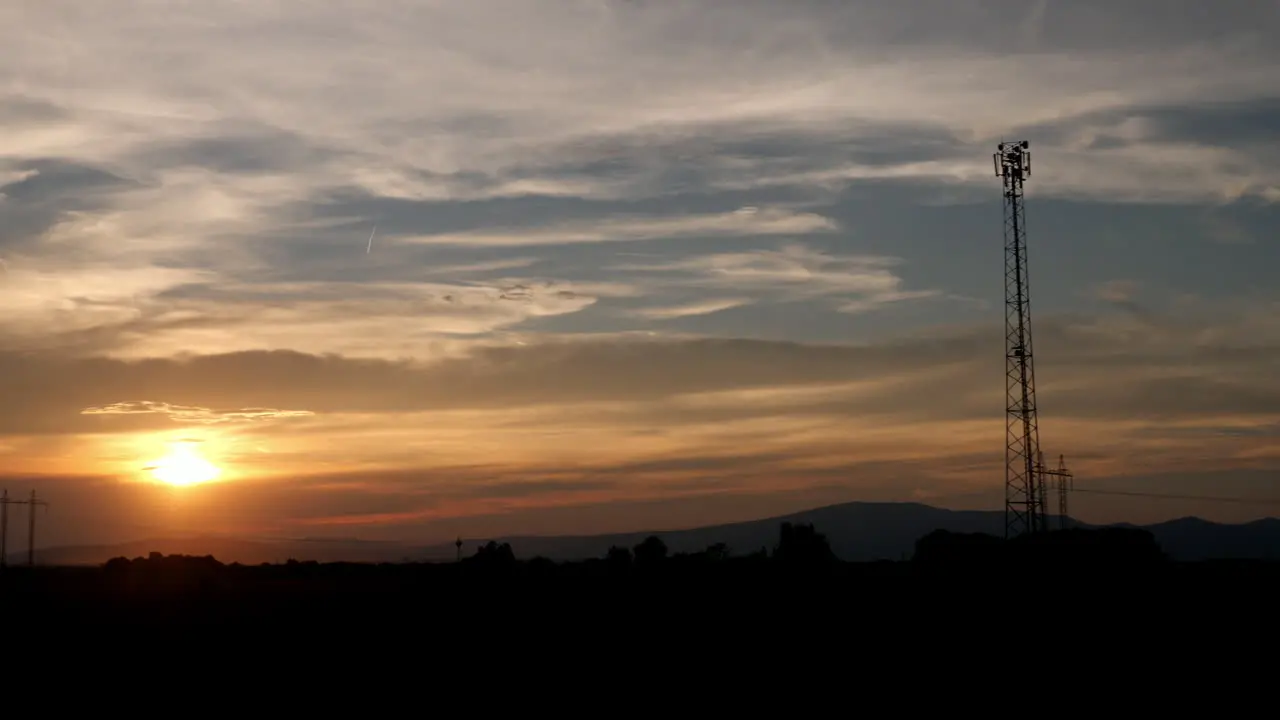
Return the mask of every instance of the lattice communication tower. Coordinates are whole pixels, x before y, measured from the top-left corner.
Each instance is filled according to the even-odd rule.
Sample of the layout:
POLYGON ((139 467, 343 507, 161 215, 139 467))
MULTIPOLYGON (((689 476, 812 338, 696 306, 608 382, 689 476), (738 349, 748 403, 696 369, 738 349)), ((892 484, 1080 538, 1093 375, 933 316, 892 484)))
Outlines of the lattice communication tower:
POLYGON ((1002 179, 1003 187, 1005 264, 1007 428, 1006 437, 1006 479, 1005 538, 1048 530, 1045 508, 1046 494, 1040 470, 1039 435, 1036 405, 1024 204, 1024 182, 1030 176, 1031 160, 1028 141, 1001 142, 993 158, 996 175, 1002 179))

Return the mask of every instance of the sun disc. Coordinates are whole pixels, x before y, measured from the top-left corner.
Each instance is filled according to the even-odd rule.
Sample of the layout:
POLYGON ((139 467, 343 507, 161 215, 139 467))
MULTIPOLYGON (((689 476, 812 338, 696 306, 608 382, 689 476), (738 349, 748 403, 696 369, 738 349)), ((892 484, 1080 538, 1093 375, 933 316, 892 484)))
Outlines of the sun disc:
POLYGON ((189 444, 178 444, 171 447, 169 454, 153 463, 148 469, 156 480, 174 486, 188 486, 208 482, 217 478, 221 471, 214 465, 200 456, 189 444))

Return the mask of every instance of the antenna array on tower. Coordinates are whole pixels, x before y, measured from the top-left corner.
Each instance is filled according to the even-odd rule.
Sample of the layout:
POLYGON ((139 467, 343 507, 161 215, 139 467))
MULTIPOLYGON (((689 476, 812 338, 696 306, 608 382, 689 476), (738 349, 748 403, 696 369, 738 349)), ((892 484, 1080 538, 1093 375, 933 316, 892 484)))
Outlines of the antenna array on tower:
POLYGON ((1048 479, 1055 478, 1059 504, 1059 527, 1065 529, 1067 522, 1067 497, 1074 481, 1061 455, 1057 471, 1046 470, 1040 449, 1031 320, 1024 198, 1024 184, 1031 171, 1029 141, 1000 142, 993 158, 995 173, 1003 182, 1004 214, 1006 342, 1006 427, 1005 538, 1049 530, 1047 507, 1048 479))

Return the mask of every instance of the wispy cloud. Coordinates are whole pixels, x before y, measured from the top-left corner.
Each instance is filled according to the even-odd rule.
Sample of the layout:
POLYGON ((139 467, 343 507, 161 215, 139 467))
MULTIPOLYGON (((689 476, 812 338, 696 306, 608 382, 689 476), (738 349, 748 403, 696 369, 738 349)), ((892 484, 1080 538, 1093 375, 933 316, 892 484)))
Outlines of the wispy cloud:
POLYGON ((653 320, 661 320, 672 319, 710 314, 750 304, 751 300, 742 298, 726 298, 724 299, 714 299, 673 306, 636 309, 630 312, 636 316, 653 320))
POLYGON ((1141 286, 1140 282, 1133 280, 1114 280, 1102 284, 1094 288, 1094 294, 1097 298, 1108 302, 1121 304, 1131 302, 1141 286))
POLYGON ((357 283, 353 282, 193 283, 167 288, 165 295, 130 295, 130 286, 106 287, 103 299, 72 300, 87 290, 73 291, 72 299, 44 293, 21 307, 0 328, 9 332, 11 346, 138 357, 225 351, 229 349, 293 349, 390 357, 412 355, 435 357, 442 342, 451 337, 477 336, 513 327, 531 318, 570 314, 589 308, 602 297, 628 297, 637 291, 625 283, 595 282, 572 283, 533 278, 500 278, 475 283, 357 283))
POLYGON ((841 303, 836 310, 848 314, 857 314, 869 312, 879 308, 887 304, 905 301, 935 298, 941 295, 940 291, 926 290, 925 291, 893 292, 886 292, 873 295, 867 298, 841 303))
MULTIPOLYGON (((8 222, 0 231, 0 246, 13 274, 38 268, 41 282, 22 286, 25 311, 5 324, 76 331, 104 326, 101 305, 92 314, 61 312, 77 291, 44 281, 53 271, 74 286, 120 282, 110 321, 125 322, 124 286, 142 302, 175 295, 192 282, 247 286, 289 267, 309 281, 358 278, 372 287, 424 259, 409 253, 635 240, 809 235, 842 231, 833 217, 779 205, 777 193, 805 197, 863 182, 921 183, 955 189, 990 182, 989 141, 1011 132, 1032 133, 1038 178, 1031 191, 1102 200, 1189 201, 1280 197, 1280 164, 1261 133, 1216 134, 1209 125, 1169 119, 1186 110, 1273 96, 1280 54, 1268 39, 1280 21, 1260 4, 1234 4, 1216 13, 1213 32, 1171 13, 1161 3, 1010 6, 1002 0, 890 7, 873 0, 839 3, 700 2, 531 4, 402 2, 372 10, 343 1, 304 11, 288 3, 245 4, 220 0, 157 9, 143 0, 121 0, 108 10, 53 0, 0 9, 0 40, 8 50, 0 90, 7 151, 0 165, 8 222), (367 232, 324 226, 338 207, 351 221, 376 222, 386 242, 357 269, 340 265, 360 252, 367 232), (476 210, 487 201, 561 198, 562 208, 523 217, 476 210), (1033 63, 990 41, 1002 21, 1022 33, 1038 53, 1033 63), (727 193, 761 208, 755 212, 700 212, 689 200, 727 193), (1117 36, 1116 28, 1142 28, 1138 36, 1117 36), (585 205, 608 201, 611 214, 585 205)), ((845 310, 925 291, 894 286, 889 270, 855 272, 845 310)), ((472 261, 462 257, 423 273, 476 276, 517 268, 514 259, 472 261)), ((369 308, 360 336, 388 333, 404 316, 369 308)), ((706 274, 760 285, 767 273, 743 264, 706 274)), ((468 328, 507 328, 545 313, 502 313, 468 328)), ((269 324, 241 338, 297 338, 269 324)), ((354 316, 330 333, 336 351, 354 329, 354 316)), ((320 327, 320 319, 297 310, 289 324, 320 327)), ((185 334, 198 347, 212 347, 212 337, 185 334)), ((204 312, 174 299, 175 312, 204 312)), ((833 279, 818 277, 808 287, 831 287, 833 279)), ((426 331, 412 318, 400 327, 426 331)))
POLYGON ((425 273, 436 275, 456 275, 489 273, 498 271, 525 268, 533 265, 539 262, 538 258, 511 258, 491 261, 464 264, 435 266, 424 268, 425 273))
MULTIPOLYGON (((1261 4, 1232 4, 1233 30, 1190 44, 1199 27, 1183 19, 1151 27, 1150 16, 1167 15, 1164 4, 1053 6, 1047 16, 1018 7, 1039 53, 1030 63, 989 40, 1011 9, 997 0, 887 9, 871 0, 846 3, 791 2, 785 14, 767 3, 682 2, 544 5, 403 3, 374 10, 337 2, 320 10, 267 2, 270 11, 215 0, 157 12, 144 2, 121 2, 105 13, 53 1, 0 15, 12 29, 7 73, 25 93, 11 100, 44 111, 14 118, 8 142, 23 157, 73 157, 155 179, 174 208, 181 177, 161 174, 216 155, 239 183, 277 184, 266 199, 277 202, 287 188, 305 194, 353 186, 379 197, 446 200, 534 193, 623 197, 668 192, 681 167, 686 185, 729 183, 751 177, 766 183, 814 181, 813 172, 859 177, 839 154, 798 174, 701 143, 775 135, 884 141, 883 128, 928 126, 952 135, 960 146, 940 164, 898 163, 901 177, 938 178, 987 169, 968 143, 982 144, 1009 129, 1158 104, 1250 99, 1270 94, 1278 55, 1265 40, 1278 22, 1261 4), (1143 37, 1109 45, 1116 27, 1137 27, 1147 21, 1143 37), (30 24, 52 29, 38 38, 16 30, 30 24), (111 56, 110 70, 79 59, 111 56), (274 153, 230 152, 253 143, 274 153), (678 154, 663 154, 681 140, 691 140, 678 154), (184 144, 206 154, 179 153, 184 144)), ((1150 168, 1126 171, 1138 154, 1082 151, 1073 174, 1089 169, 1099 197, 1114 197, 1117 184, 1140 188, 1143 172, 1184 165, 1173 147, 1148 154, 1150 168)), ((1237 152, 1228 157, 1263 191, 1276 184, 1275 172, 1237 152)), ((1229 176, 1221 165, 1193 179, 1201 191, 1215 196, 1229 176)), ((885 150, 910 151, 910 139, 895 137, 885 150)), ((1067 147, 1047 142, 1041 149, 1050 155, 1067 147)), ((249 198, 223 193, 223 202, 247 202, 249 198)), ((863 163, 865 170, 884 172, 884 163, 863 163)), ((1056 162, 1043 165, 1050 175, 1066 166, 1056 162)))
POLYGON ((0 320, 0 331, 16 344, 39 343, 68 334, 88 332, 101 327, 129 324, 144 313, 138 302, 146 302, 160 293, 188 284, 204 283, 217 276, 210 272, 192 269, 149 267, 113 267, 90 263, 75 267, 61 267, 47 259, 22 257, 9 262, 6 273, 0 280, 9 309, 0 320))
POLYGON ((307 417, 315 414, 311 412, 300 410, 282 410, 266 408, 246 408, 231 410, 218 410, 209 408, 177 405, 159 402, 143 401, 113 403, 105 406, 86 408, 80 412, 85 415, 116 415, 159 414, 168 416, 173 421, 183 423, 208 424, 240 423, 296 417, 307 417))
POLYGON ((899 258, 884 256, 838 256, 820 252, 799 244, 788 244, 778 251, 765 250, 701 255, 664 263, 618 265, 617 269, 674 276, 662 278, 658 283, 724 290, 748 291, 760 298, 787 302, 834 297, 840 310, 846 312, 860 312, 886 303, 933 297, 939 293, 931 290, 907 291, 902 288, 903 280, 892 270, 903 262, 899 258))
MULTIPOLYGON (((931 332, 881 344, 846 346, 704 338, 574 336, 561 340, 528 336, 526 346, 477 344, 460 356, 426 361, 360 358, 291 352, 249 352, 147 361, 66 358, 55 353, 0 353, 0 389, 17 411, 5 422, 19 425, 38 409, 84 397, 75 408, 114 406, 101 395, 163 396, 181 407, 303 407, 326 414, 459 410, 624 403, 730 390, 804 388, 827 384, 849 384, 865 398, 867 389, 892 393, 895 399, 883 407, 918 417, 945 416, 952 412, 999 413, 1002 375, 989 373, 990 349, 1000 347, 1002 327, 993 321, 990 325, 931 332), (956 391, 941 397, 928 384, 935 381, 956 391), (60 395, 46 393, 49 387, 63 388, 60 395)), ((1280 316, 1270 304, 1250 309, 1241 304, 1206 311, 1204 307, 1138 316, 1122 312, 1080 317, 1038 316, 1037 345, 1046 401, 1058 412, 1075 412, 1092 405, 1126 403, 1122 413, 1146 417, 1197 412, 1203 398, 1184 391, 1160 396, 1166 382, 1213 381, 1253 395, 1236 409, 1255 407, 1280 414, 1280 396, 1267 369, 1280 349, 1280 316)), ((1230 409, 1227 395, 1218 395, 1219 407, 1230 409)), ((151 405, 115 405, 141 412, 151 405)))
POLYGON ((559 226, 443 234, 396 238, 397 242, 430 245, 455 245, 471 247, 492 247, 591 243, 672 238, 766 235, 793 235, 835 231, 839 229, 834 220, 812 213, 801 213, 778 208, 747 207, 730 213, 646 218, 616 218, 588 223, 569 223, 559 226))
POLYGON ((527 319, 576 313, 596 303, 600 293, 628 293, 627 287, 601 283, 583 286, 572 283, 511 280, 477 284, 393 283, 359 284, 285 283, 248 286, 227 285, 185 298, 168 300, 153 310, 150 325, 127 350, 132 354, 168 354, 186 349, 210 353, 226 347, 333 350, 359 355, 397 356, 410 355, 432 356, 434 341, 450 336, 476 336, 517 325, 527 319))

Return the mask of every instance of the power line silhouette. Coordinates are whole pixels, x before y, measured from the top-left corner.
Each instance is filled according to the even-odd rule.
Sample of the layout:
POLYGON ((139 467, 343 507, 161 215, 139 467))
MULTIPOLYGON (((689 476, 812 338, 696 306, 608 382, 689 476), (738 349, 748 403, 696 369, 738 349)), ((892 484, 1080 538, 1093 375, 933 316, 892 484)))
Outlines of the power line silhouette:
POLYGON ((12 505, 27 505, 29 509, 28 532, 28 565, 35 566, 35 524, 37 507, 48 507, 47 501, 38 499, 35 489, 31 491, 30 500, 18 500, 10 498, 6 489, 0 495, 0 568, 7 565, 8 508, 12 505))
POLYGON ((1176 494, 1147 493, 1134 491, 1115 491, 1075 488, 1070 492, 1104 495, 1167 499, 1236 503, 1245 504, 1267 504, 1280 505, 1280 498, 1253 498, 1214 496, 1184 495, 1176 494))

